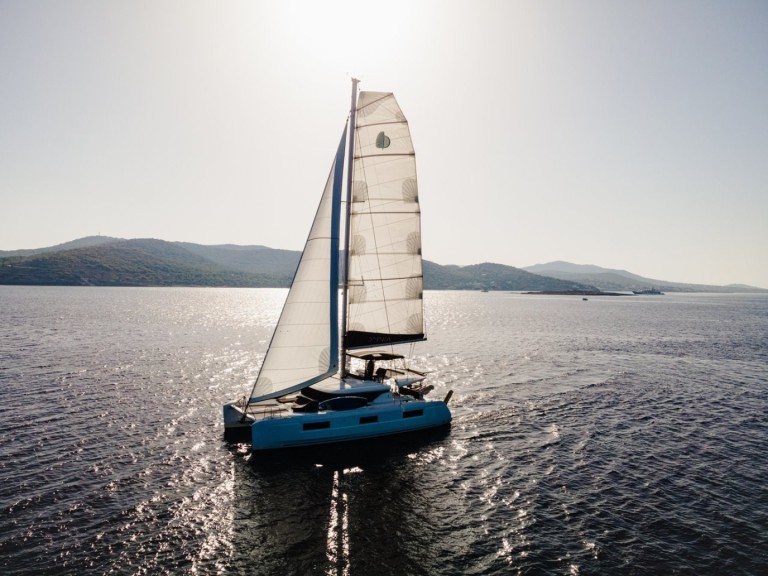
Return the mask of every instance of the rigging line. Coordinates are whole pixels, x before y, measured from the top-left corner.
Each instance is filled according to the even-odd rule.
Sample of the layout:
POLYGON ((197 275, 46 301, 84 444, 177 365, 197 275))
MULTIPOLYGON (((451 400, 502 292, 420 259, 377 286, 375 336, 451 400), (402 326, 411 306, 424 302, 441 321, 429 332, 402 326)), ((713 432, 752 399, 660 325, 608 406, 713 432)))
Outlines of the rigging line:
POLYGON ((353 78, 349 120, 349 132, 346 147, 347 152, 345 178, 345 198, 343 223, 344 231, 343 272, 341 290, 342 294, 341 313, 341 321, 339 357, 340 374, 343 378, 346 374, 347 335, 349 304, 349 282, 351 257, 350 246, 351 212, 353 189, 353 181, 355 161, 354 156, 355 148, 358 144, 355 140, 357 129, 358 87, 359 80, 353 78))
MULTIPOLYGON (((411 342, 410 344, 410 348, 408 356, 411 360, 414 356, 415 350, 415 342, 411 342)), ((409 368, 409 364, 407 359, 404 359, 404 365, 407 370, 409 368)))

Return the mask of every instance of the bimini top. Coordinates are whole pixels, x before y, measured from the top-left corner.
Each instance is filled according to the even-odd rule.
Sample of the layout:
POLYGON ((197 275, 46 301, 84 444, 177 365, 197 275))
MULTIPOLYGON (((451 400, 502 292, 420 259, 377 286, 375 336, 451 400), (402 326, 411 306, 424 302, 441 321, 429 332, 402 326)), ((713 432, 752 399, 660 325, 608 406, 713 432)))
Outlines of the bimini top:
POLYGON ((347 355, 352 357, 367 361, 369 360, 380 361, 394 360, 398 359, 402 359, 405 357, 403 355, 380 351, 372 351, 370 352, 362 353, 358 353, 348 352, 347 355))

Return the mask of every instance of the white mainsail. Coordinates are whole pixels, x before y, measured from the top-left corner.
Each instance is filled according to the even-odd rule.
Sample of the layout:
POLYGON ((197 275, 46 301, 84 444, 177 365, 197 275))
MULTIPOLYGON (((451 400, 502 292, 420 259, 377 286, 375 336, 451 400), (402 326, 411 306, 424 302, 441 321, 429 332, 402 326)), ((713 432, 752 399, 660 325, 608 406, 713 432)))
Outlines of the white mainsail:
POLYGON ((350 230, 347 325, 345 336, 345 349, 360 348, 424 340, 423 301, 423 280, 421 246, 420 213, 414 151, 407 121, 393 95, 389 93, 362 91, 359 96, 357 107, 350 230))
POLYGON ((251 394, 250 403, 278 397, 295 391, 322 380, 335 373, 338 367, 338 296, 339 274, 338 262, 341 194, 346 136, 345 129, 319 206, 288 295, 271 341, 251 394))

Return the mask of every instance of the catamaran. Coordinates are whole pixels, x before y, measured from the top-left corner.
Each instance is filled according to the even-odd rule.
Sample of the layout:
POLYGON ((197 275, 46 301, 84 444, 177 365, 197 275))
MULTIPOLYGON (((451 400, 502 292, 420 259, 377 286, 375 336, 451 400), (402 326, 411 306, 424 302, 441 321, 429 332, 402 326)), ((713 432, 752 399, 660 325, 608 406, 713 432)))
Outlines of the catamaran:
POLYGON ((420 211, 414 151, 408 123, 392 93, 357 91, 358 81, 353 79, 351 108, 320 203, 283 308, 250 396, 223 405, 226 438, 250 442, 253 451, 309 446, 381 437, 442 427, 450 425, 449 392, 443 400, 425 400, 432 387, 425 382, 427 374, 410 367, 404 356, 396 351, 395 345, 425 341, 420 211))

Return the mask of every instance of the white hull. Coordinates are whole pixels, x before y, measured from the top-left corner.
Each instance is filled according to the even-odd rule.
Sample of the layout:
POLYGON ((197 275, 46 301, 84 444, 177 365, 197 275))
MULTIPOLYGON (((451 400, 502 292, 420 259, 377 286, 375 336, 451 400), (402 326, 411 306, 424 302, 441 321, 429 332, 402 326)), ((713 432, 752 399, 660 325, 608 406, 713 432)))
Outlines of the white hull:
POLYGON ((307 413, 275 410, 240 423, 242 412, 230 405, 225 406, 225 425, 231 435, 237 434, 239 426, 241 439, 246 440, 245 430, 250 427, 250 438, 253 451, 302 447, 375 438, 446 426, 451 422, 451 414, 445 402, 420 400, 408 397, 384 394, 373 402, 362 407, 346 410, 330 410, 307 413))

